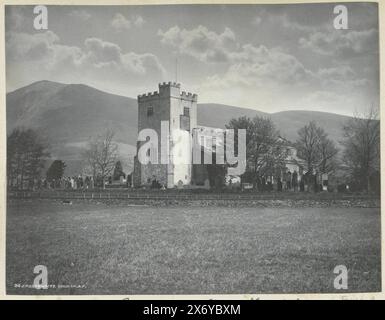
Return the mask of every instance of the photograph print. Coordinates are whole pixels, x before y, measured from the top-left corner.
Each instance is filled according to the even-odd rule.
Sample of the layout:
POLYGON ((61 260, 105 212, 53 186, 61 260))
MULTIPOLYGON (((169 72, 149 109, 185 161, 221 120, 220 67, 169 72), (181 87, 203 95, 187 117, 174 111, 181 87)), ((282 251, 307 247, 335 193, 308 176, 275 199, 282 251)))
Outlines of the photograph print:
POLYGON ((379 16, 378 4, 374 2, 267 4, 79 5, 5 5, 6 133, 6 295, 198 295, 231 294, 375 293, 381 291, 380 118, 379 16))

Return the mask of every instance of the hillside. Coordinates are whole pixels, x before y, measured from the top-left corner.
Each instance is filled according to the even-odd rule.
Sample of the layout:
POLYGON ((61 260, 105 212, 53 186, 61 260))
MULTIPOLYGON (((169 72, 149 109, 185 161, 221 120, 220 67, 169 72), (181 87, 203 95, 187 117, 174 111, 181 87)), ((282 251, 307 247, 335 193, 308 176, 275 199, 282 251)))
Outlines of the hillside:
POLYGON ((215 127, 224 127, 232 118, 236 118, 242 116, 246 116, 251 118, 257 115, 271 118, 277 126, 282 136, 291 141, 295 141, 297 138, 297 130, 312 120, 316 121, 318 125, 324 128, 328 134, 330 138, 338 144, 342 139, 342 124, 347 121, 350 117, 331 113, 311 111, 302 111, 300 110, 286 111, 274 113, 267 113, 250 109, 236 107, 218 104, 198 104, 198 124, 201 125, 215 127))
MULTIPOLYGON (((114 127, 116 134, 116 139, 119 145, 121 159, 127 164, 125 170, 131 170, 129 164, 135 151, 137 132, 137 106, 136 99, 110 94, 82 84, 64 84, 47 81, 39 81, 7 94, 6 100, 7 118, 7 130, 8 134, 14 127, 30 127, 39 130, 51 145, 51 157, 65 160, 67 164, 67 174, 76 174, 80 169, 81 152, 89 137, 97 135, 106 127, 114 127)), ((219 104, 198 104, 198 124, 213 127, 223 127, 232 118, 243 116, 252 117, 256 115, 270 116, 281 132, 282 136, 294 141, 298 129, 313 119, 328 132, 330 137, 338 143, 342 138, 341 125, 348 117, 329 113, 305 111, 287 111, 270 114, 254 110, 219 104)))
POLYGON ((134 147, 137 133, 136 123, 137 115, 137 105, 135 99, 109 94, 81 84, 66 85, 47 81, 40 81, 7 94, 7 133, 15 127, 29 127, 37 129, 48 141, 51 146, 51 157, 63 159, 67 162, 67 174, 77 173, 80 167, 81 152, 89 137, 97 135, 106 127, 115 127, 116 138, 119 143, 121 156, 127 164, 130 157, 135 151, 134 147))
POLYGON ((270 116, 270 114, 255 110, 220 104, 209 103, 207 104, 198 104, 197 119, 198 124, 203 126, 218 127, 224 127, 231 119, 240 117, 241 116, 246 116, 251 118, 257 115, 260 116, 270 116))

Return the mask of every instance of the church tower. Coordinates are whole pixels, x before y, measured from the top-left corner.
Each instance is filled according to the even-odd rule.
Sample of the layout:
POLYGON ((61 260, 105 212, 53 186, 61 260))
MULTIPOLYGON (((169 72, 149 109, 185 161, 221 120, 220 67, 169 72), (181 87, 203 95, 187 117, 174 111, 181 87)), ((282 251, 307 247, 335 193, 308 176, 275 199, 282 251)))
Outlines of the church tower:
MULTIPOLYGON (((187 134, 191 135, 192 131, 197 125, 197 95, 180 91, 180 83, 163 83, 159 84, 159 90, 152 93, 144 94, 138 96, 138 133, 145 129, 152 129, 157 133, 158 139, 158 164, 151 163, 151 161, 147 164, 140 164, 136 156, 134 167, 134 186, 151 185, 154 180, 158 181, 160 184, 172 188, 180 184, 187 185, 191 183, 192 168, 191 161, 191 153, 190 142, 187 138, 187 134), (164 139, 168 140, 168 152, 169 160, 167 164, 161 164, 161 143, 164 139), (162 130, 161 125, 162 121, 168 121, 169 137, 162 137, 162 130), (182 157, 184 161, 180 161, 182 157)), ((138 141, 137 146, 137 152, 146 141, 138 141)))

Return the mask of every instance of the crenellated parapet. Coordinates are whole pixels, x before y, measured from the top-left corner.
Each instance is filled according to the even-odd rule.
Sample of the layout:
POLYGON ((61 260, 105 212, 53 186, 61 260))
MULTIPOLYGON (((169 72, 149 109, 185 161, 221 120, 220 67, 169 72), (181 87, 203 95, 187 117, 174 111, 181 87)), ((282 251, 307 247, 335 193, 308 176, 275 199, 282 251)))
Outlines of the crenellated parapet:
POLYGON ((171 87, 180 88, 180 83, 174 82, 162 82, 164 83, 159 83, 159 91, 160 91, 165 88, 171 87))
POLYGON ((186 100, 197 101, 197 95, 195 94, 193 94, 189 92, 182 91, 181 96, 182 99, 186 100))
POLYGON ((149 92, 146 94, 138 95, 138 101, 142 101, 149 100, 156 98, 159 98, 159 92, 157 91, 153 91, 155 92, 149 92))
POLYGON ((189 92, 185 92, 185 91, 180 92, 180 83, 174 82, 162 82, 164 83, 159 83, 159 91, 150 92, 146 94, 138 95, 138 102, 143 102, 148 101, 154 99, 163 98, 171 96, 176 97, 180 96, 182 100, 189 100, 187 101, 197 102, 197 95, 189 92))

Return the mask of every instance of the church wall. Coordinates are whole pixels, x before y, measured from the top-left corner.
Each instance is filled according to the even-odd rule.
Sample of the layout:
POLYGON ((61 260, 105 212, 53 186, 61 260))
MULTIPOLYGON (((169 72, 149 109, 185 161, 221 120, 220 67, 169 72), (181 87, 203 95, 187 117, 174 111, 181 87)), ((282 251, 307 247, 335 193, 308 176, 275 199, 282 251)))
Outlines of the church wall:
MULTIPOLYGON (((167 164, 160 164, 161 159, 160 155, 161 149, 161 121, 168 121, 169 117, 169 101, 166 97, 161 97, 158 92, 156 92, 143 95, 138 97, 138 131, 145 129, 152 129, 156 131, 158 136, 158 164, 150 164, 152 163, 144 164, 137 164, 140 168, 140 174, 139 185, 150 185, 154 178, 162 184, 167 185, 167 164), (153 114, 149 116, 147 110, 152 106, 153 114)), ((138 148, 141 146, 146 142, 138 142, 138 148)))

